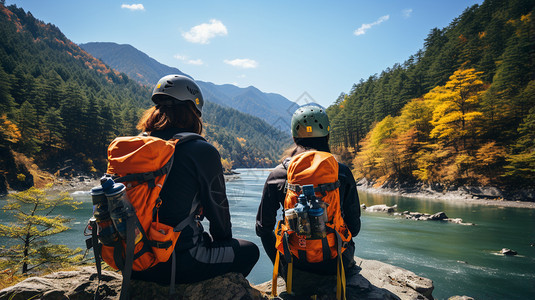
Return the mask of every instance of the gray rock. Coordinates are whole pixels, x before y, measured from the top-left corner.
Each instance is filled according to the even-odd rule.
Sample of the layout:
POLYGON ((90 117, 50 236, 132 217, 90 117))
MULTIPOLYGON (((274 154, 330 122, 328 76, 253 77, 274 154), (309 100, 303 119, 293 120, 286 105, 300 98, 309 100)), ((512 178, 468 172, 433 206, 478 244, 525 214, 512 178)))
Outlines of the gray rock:
POLYGON ((510 255, 513 256, 519 254, 515 251, 507 248, 502 248, 501 253, 502 254, 506 255, 510 255))
MULTIPOLYGON (((416 275, 410 271, 374 260, 366 260, 355 257, 356 262, 362 269, 359 273, 347 279, 347 291, 346 296, 348 300, 365 299, 401 299, 405 300, 422 299, 433 299, 432 294, 434 287, 431 280, 416 275)), ((323 276, 304 272, 294 269, 294 277, 293 292, 297 295, 305 295, 318 294, 317 299, 325 300, 330 299, 335 299, 336 276, 323 276)), ((295 299, 286 293, 286 288, 284 280, 279 277, 277 283, 278 292, 281 299, 295 299)), ((259 290, 267 295, 271 295, 271 281, 255 286, 259 290)))
MULTIPOLYGON (((348 300, 361 299, 432 299, 433 284, 431 280, 417 276, 413 272, 377 261, 363 259, 355 257, 358 265, 362 268, 361 272, 348 278, 346 295, 348 300)), ((32 277, 16 285, 0 291, 0 300, 9 299, 66 299, 89 300, 94 298, 98 282, 95 267, 83 267, 76 271, 62 271, 40 277, 32 277)), ((176 285, 177 299, 267 299, 271 292, 271 281, 252 287, 249 283, 241 274, 230 273, 207 280, 192 284, 176 285)), ((317 293, 321 295, 316 299, 335 299, 336 277, 311 274, 294 269, 294 292, 304 294, 317 293)), ((131 299, 169 299, 169 287, 156 284, 133 280, 131 286, 131 299)), ((98 299, 119 299, 122 277, 118 272, 104 271, 102 280, 98 288, 98 299)), ((285 292, 285 281, 279 277, 277 284, 281 299, 295 299, 285 292)))
POLYGON ((462 219, 460 218, 448 218, 446 214, 443 212, 439 212, 432 215, 416 212, 414 212, 405 211, 399 215, 403 216, 407 219, 421 221, 445 221, 457 224, 464 225, 476 225, 472 223, 464 223, 462 219))
POLYGON ((474 300, 474 298, 468 296, 462 295, 464 296, 460 296, 456 295, 458 296, 453 296, 447 299, 450 300, 474 300))
POLYGON ((366 208, 366 211, 373 212, 380 212, 393 213, 397 207, 397 205, 389 206, 388 206, 384 204, 379 204, 381 205, 374 205, 366 208))
POLYGON ((363 177, 365 178, 360 179, 356 184, 356 186, 361 187, 366 187, 370 185, 370 183, 367 179, 367 178, 363 177))
MULTIPOLYGON (((94 299, 98 281, 95 267, 84 267, 77 271, 59 272, 40 277, 32 277, 16 285, 0 291, 0 300, 9 299, 65 299, 90 300, 94 299)), ((184 299, 266 299, 259 291, 252 288, 249 283, 241 274, 230 273, 193 284, 176 285, 177 298, 184 299)), ((169 299, 169 287, 147 282, 135 281, 131 282, 131 299, 169 299)), ((98 288, 98 299, 118 299, 121 290, 122 276, 117 272, 104 271, 102 280, 98 288)))
POLYGON ((412 272, 404 269, 374 260, 366 260, 355 257, 357 263, 363 270, 359 273, 371 282, 370 283, 376 287, 388 290, 390 292, 396 295, 401 299, 433 299, 432 294, 434 287, 432 280, 418 276, 412 272))
POLYGON ((440 212, 436 213, 430 216, 429 220, 443 220, 448 219, 448 218, 444 212, 440 212))
MULTIPOLYGON (((0 299, 14 299, 12 300, 23 299, 93 299, 98 283, 95 267, 85 267, 75 271, 65 271, 54 273, 40 277, 32 277, 25 280, 12 287, 9 287, 0 291, 0 299)), ((113 299, 118 298, 122 279, 121 275, 117 273, 108 271, 104 271, 102 280, 99 288, 99 294, 102 299, 113 299)))

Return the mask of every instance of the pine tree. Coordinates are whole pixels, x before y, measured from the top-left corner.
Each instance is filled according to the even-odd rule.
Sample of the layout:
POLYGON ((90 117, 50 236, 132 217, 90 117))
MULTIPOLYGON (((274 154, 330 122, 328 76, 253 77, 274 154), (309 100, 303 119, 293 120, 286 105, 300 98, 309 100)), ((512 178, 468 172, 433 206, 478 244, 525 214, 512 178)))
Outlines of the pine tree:
POLYGON ((18 148, 22 153, 30 155, 34 155, 40 151, 40 146, 42 142, 39 138, 38 132, 39 120, 35 109, 33 105, 29 102, 25 101, 21 106, 18 112, 17 120, 17 124, 21 134, 21 138, 19 143, 18 148))
POLYGON ((75 202, 66 192, 52 198, 43 190, 33 187, 26 191, 10 194, 7 202, 2 209, 14 218, 15 222, 9 226, 0 223, 0 236, 15 239, 15 244, 8 248, 4 246, 0 248, 7 260, 2 260, 2 264, 7 264, 16 269, 20 267, 23 274, 36 268, 41 268, 46 265, 59 265, 80 260, 79 254, 82 249, 71 250, 63 245, 52 245, 45 238, 65 231, 69 229, 66 225, 70 220, 54 213, 55 209, 61 206, 70 206, 75 209, 82 203, 75 202))

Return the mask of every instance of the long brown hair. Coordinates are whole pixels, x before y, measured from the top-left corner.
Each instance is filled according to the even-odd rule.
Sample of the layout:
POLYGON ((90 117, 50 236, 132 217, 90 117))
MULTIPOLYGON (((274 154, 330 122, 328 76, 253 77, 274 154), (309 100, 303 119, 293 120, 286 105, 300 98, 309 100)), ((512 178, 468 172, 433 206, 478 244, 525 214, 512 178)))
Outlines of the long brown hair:
POLYGON ((150 132, 158 130, 162 130, 168 128, 177 128, 186 129, 197 134, 201 134, 203 128, 201 119, 196 110, 192 102, 189 101, 170 106, 158 105, 152 107, 145 111, 136 128, 144 132, 150 132))

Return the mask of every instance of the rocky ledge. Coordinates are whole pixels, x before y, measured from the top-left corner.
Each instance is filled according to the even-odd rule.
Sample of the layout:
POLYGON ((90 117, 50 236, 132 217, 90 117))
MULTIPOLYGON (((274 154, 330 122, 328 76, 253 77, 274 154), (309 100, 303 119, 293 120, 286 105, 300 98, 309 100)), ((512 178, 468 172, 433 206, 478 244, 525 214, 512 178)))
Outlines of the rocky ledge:
MULTIPOLYGON (((94 267, 83 267, 76 271, 63 271, 50 274, 40 277, 31 277, 13 286, 0 291, 0 300, 9 299, 75 299, 79 300, 88 299, 119 299, 122 278, 119 272, 104 271, 102 279, 99 286, 96 272, 94 267), (94 297, 98 286, 98 297, 94 297)), ((362 269, 360 274, 348 279, 347 299, 432 299, 433 282, 429 279, 418 276, 410 271, 374 260, 367 260, 355 257, 357 263, 362 269)), ((214 278, 193 284, 183 284, 176 287, 176 299, 271 299, 271 281, 253 287, 241 274, 230 273, 214 278)), ((294 279, 294 293, 308 293, 313 290, 320 295, 317 299, 335 299, 335 277, 306 274, 300 274, 298 270, 294 270, 294 278, 301 278, 305 275, 313 279, 303 283, 294 279)), ((131 288, 131 299, 169 299, 169 290, 167 286, 138 281, 132 281, 131 288)), ((296 299, 286 293, 284 281, 280 277, 278 283, 279 299, 296 299)), ((270 277, 271 273, 265 276, 270 277)))

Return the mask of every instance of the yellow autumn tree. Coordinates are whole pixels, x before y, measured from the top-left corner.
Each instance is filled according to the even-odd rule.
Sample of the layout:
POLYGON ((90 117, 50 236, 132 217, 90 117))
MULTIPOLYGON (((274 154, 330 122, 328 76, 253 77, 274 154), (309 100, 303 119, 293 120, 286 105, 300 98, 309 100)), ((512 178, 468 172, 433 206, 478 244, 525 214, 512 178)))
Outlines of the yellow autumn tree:
POLYGON ((9 120, 5 114, 1 116, 0 117, 0 144, 4 144, 4 141, 7 142, 15 144, 16 143, 20 140, 21 136, 20 130, 18 128, 14 123, 9 120))
POLYGON ((434 107, 432 121, 433 128, 430 133, 430 138, 436 138, 441 144, 453 146, 457 152, 473 147, 473 140, 480 131, 479 124, 482 113, 478 109, 478 104, 485 87, 483 82, 480 78, 482 72, 478 72, 474 69, 461 69, 456 71, 449 77, 449 81, 443 86, 438 86, 425 95, 425 99, 434 107))
POLYGON ((447 183, 469 181, 474 180, 474 168, 476 168, 476 154, 480 141, 477 139, 481 131, 481 120, 483 115, 480 109, 479 102, 486 87, 480 77, 483 72, 478 72, 474 69, 461 69, 454 72, 445 85, 436 87, 426 94, 424 98, 430 108, 432 106, 432 117, 430 121, 432 128, 429 134, 430 142, 419 151, 417 162, 417 169, 413 172, 420 180, 447 183))
POLYGON ((360 178, 364 177, 377 179, 380 183, 392 175, 393 160, 394 162, 396 159, 396 155, 386 155, 392 151, 391 147, 392 145, 391 139, 393 136, 395 125, 395 119, 390 116, 386 116, 383 120, 376 124, 368 134, 362 143, 362 150, 357 155, 354 160, 355 172, 356 177, 360 178))

